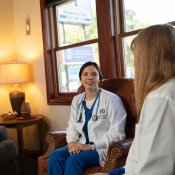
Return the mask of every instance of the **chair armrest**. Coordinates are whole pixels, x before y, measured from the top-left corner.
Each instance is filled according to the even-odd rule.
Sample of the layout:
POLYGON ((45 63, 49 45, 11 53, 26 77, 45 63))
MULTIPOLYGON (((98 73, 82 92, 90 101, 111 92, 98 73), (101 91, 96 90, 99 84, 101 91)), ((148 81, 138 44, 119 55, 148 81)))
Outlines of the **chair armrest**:
POLYGON ((107 158, 104 166, 101 171, 102 172, 107 172, 115 168, 117 168, 125 165, 126 159, 131 145, 133 140, 133 138, 131 139, 127 139, 121 140, 117 142, 113 143, 109 146, 107 154, 107 158))
POLYGON ((67 142, 66 141, 66 132, 64 131, 56 131, 54 132, 48 132, 46 135, 46 141, 48 144, 48 148, 46 152, 42 157, 44 159, 48 159, 48 157, 51 152, 57 148, 61 147, 66 146, 67 142))

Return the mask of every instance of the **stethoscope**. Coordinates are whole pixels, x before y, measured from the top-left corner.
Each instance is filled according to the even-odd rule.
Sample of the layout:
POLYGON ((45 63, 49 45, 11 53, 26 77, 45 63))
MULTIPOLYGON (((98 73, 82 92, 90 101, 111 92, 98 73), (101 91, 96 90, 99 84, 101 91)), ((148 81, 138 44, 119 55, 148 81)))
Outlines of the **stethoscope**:
MULTIPOLYGON (((83 96, 82 97, 81 102, 80 106, 81 104, 80 114, 77 121, 75 122, 82 123, 83 122, 82 117, 83 111, 85 107, 86 103, 85 98, 85 92, 83 96)), ((97 121, 98 119, 97 113, 99 108, 100 100, 100 95, 101 91, 99 88, 99 90, 95 104, 97 102, 96 112, 94 116, 93 114, 92 117, 91 117, 93 121, 97 121)))

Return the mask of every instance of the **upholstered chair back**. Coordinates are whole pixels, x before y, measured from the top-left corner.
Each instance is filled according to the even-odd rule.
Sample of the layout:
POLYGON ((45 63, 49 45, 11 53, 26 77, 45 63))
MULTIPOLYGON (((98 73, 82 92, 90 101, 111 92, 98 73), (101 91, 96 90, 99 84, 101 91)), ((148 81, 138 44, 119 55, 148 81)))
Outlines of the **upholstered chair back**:
MULTIPOLYGON (((135 106, 134 89, 134 83, 133 79, 127 78, 120 78, 116 79, 104 79, 99 85, 100 87, 116 94, 120 97, 124 105, 125 109, 127 113, 126 124, 125 131, 126 135, 126 139, 134 137, 135 126, 136 122, 136 113, 135 106)), ((78 90, 78 93, 82 93, 84 90, 83 86, 80 86, 78 90)))

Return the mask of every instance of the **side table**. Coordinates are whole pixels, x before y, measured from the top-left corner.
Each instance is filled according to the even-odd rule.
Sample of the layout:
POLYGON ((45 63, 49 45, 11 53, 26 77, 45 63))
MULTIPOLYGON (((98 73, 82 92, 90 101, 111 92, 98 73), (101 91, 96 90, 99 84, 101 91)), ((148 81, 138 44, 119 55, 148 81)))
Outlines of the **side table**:
POLYGON ((39 141, 40 147, 39 152, 42 153, 43 151, 43 131, 42 133, 43 120, 44 116, 40 115, 34 115, 30 117, 32 118, 26 119, 21 119, 5 120, 0 120, 0 125, 4 126, 8 128, 15 128, 17 131, 18 142, 19 152, 20 159, 22 171, 23 171, 23 165, 24 151, 24 147, 23 132, 23 128, 26 127, 36 125, 38 126, 39 136, 39 141))

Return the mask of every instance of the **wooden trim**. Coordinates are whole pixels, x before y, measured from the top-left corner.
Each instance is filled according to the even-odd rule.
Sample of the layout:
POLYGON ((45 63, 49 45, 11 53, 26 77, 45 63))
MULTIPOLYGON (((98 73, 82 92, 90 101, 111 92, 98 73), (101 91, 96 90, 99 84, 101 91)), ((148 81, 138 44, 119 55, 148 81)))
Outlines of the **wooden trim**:
POLYGON ((62 4, 63 3, 71 1, 72 0, 44 0, 45 2, 46 7, 48 8, 53 6, 62 4))
POLYGON ((46 85, 47 93, 47 100, 48 104, 53 105, 70 105, 72 100, 73 96, 78 93, 59 93, 58 75, 58 71, 56 57, 56 51, 66 49, 72 47, 80 46, 94 43, 98 43, 99 49, 100 65, 104 78, 116 78, 116 66, 117 64, 115 60, 117 54, 116 54, 115 31, 114 24, 111 22, 114 20, 113 12, 112 3, 114 3, 114 0, 103 0, 103 3, 101 3, 101 0, 96 0, 97 14, 98 38, 66 46, 60 47, 58 45, 58 40, 53 40, 52 37, 53 33, 56 38, 57 34, 56 26, 52 25, 56 23, 53 21, 57 19, 53 9, 56 7, 49 8, 45 8, 43 0, 40 0, 41 8, 42 27, 43 35, 44 58, 45 66, 46 85), (54 27, 53 29, 50 27, 54 27))
POLYGON ((59 47, 55 49, 56 51, 70 48, 75 47, 77 47, 90 44, 98 43, 98 39, 94 39, 86 41, 85 41, 74 44, 67 45, 65 46, 59 47))
POLYGON ((111 25, 110 8, 110 1, 108 0, 103 0, 103 3, 101 3, 101 0, 96 0, 97 4, 97 18, 99 42, 99 49, 100 65, 104 78, 109 78, 116 77, 115 71, 115 65, 113 61, 115 57, 115 53, 113 51, 113 41, 111 25))
POLYGON ((119 36, 122 37, 126 37, 138 34, 142 29, 137 29, 139 30, 135 30, 128 32, 120 33, 119 36))

